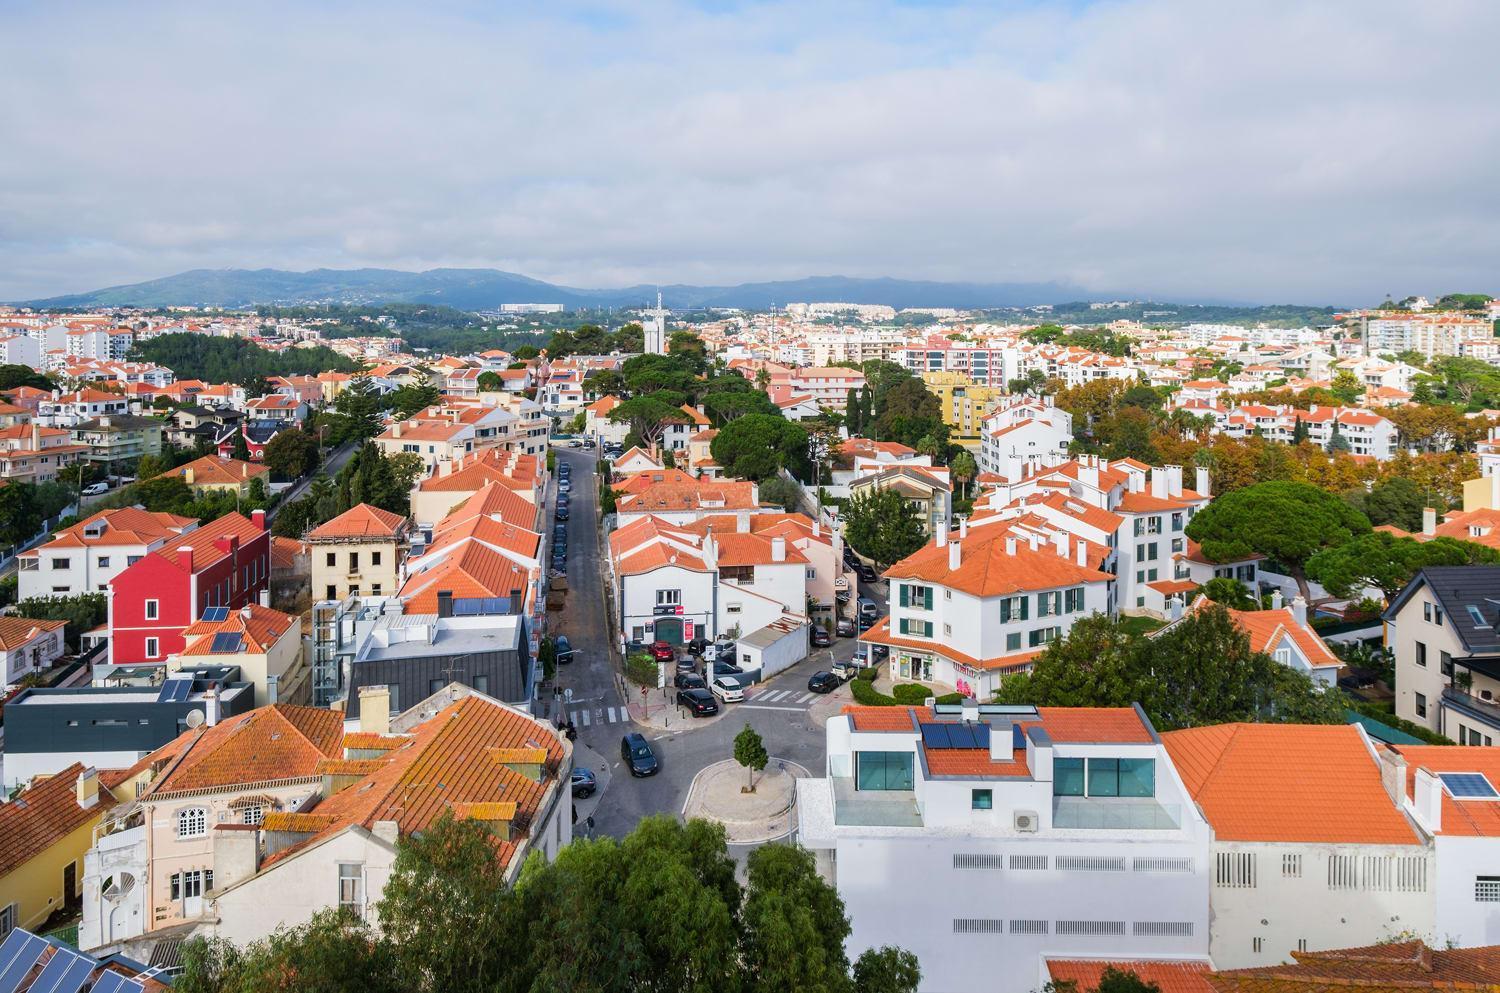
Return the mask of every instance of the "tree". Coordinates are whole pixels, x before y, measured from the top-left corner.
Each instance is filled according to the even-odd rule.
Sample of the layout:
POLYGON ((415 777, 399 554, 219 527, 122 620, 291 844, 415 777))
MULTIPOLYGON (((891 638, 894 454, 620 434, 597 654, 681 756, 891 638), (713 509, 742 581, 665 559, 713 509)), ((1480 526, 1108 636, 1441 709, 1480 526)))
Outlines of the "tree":
POLYGON ((684 419, 684 413, 680 408, 650 396, 643 396, 624 400, 607 415, 612 422, 629 424, 633 433, 646 445, 654 445, 659 441, 668 424, 680 422, 684 419))
POLYGON ((747 791, 755 792, 754 773, 764 770, 769 758, 768 753, 760 736, 747 722, 742 730, 735 736, 733 750, 735 761, 747 770, 747 791))
POLYGON ((398 973, 395 948, 364 921, 347 912, 334 909, 317 912, 308 924, 296 929, 281 928, 241 949, 226 939, 196 939, 183 945, 183 973, 173 981, 173 989, 185 993, 396 993, 412 989, 398 973))
POLYGON ((763 365, 755 372, 755 385, 759 390, 764 391, 768 389, 771 381, 771 375, 768 369, 763 365))
POLYGON ((489 392, 497 392, 503 390, 503 380, 495 371, 488 371, 481 372, 477 379, 477 387, 480 391, 489 392))
POLYGON ((924 528, 915 511, 899 493, 891 489, 877 489, 854 495, 844 507, 845 538, 856 551, 884 567, 908 557, 927 542, 924 528))
POLYGON ((286 479, 296 479, 315 471, 320 461, 320 452, 316 437, 296 428, 289 428, 279 432, 264 448, 263 466, 286 479))
POLYGON ((853 965, 853 993, 915 993, 920 983, 921 971, 916 956, 907 951, 889 946, 864 950, 853 965))
POLYGON ((1346 453, 1352 450, 1352 445, 1346 436, 1342 433, 1338 421, 1333 419, 1328 448, 1329 453, 1346 453))
POLYGON ((15 606, 15 615, 36 620, 62 620, 66 622, 64 637, 71 649, 76 650, 81 634, 91 630, 104 623, 108 616, 108 607, 105 593, 84 593, 72 596, 53 595, 22 600, 15 606))
POLYGON ((668 337, 667 346, 668 355, 681 358, 697 371, 701 372, 707 366, 707 348, 702 338, 692 331, 680 330, 672 332, 668 337))
POLYGON ((915 448, 926 438, 931 438, 939 450, 946 450, 949 431, 948 425, 943 421, 940 401, 919 379, 908 377, 892 386, 886 391, 871 429, 875 440, 896 442, 915 448))
POLYGON ((243 427, 234 429, 232 440, 231 457, 237 460, 246 462, 250 461, 251 456, 243 427))
POLYGON ((1104 968, 1100 975, 1099 981, 1092 993, 1161 993, 1161 987, 1157 982, 1143 980, 1135 971, 1119 969, 1111 965, 1104 968))
POLYGON ((1346 405, 1353 405, 1364 391, 1365 387, 1354 373, 1347 369, 1342 369, 1335 374, 1331 382, 1332 392, 1346 405))
POLYGON ((1007 389, 1010 393, 1018 395, 1039 396, 1045 392, 1047 377, 1043 371, 1036 369, 1032 369, 1022 376, 1010 380, 1007 385, 1007 389))
POLYGON ((36 535, 43 526, 44 518, 34 484, 11 482, 0 488, 0 547, 20 547, 36 535))
MULTIPOLYGON (((254 385, 268 377, 311 374, 327 371, 354 373, 360 368, 356 363, 326 346, 288 348, 281 351, 272 352, 247 339, 235 337, 219 337, 189 332, 162 335, 137 344, 129 354, 132 359, 154 363, 171 369, 179 379, 200 379, 211 383, 230 382, 254 385)), ((257 396, 269 391, 259 390, 251 394, 257 396)))
POLYGON ((972 454, 965 450, 957 454, 950 462, 949 468, 954 479, 964 486, 966 495, 968 484, 978 476, 978 466, 972 454))
POLYGON ((847 391, 845 407, 847 426, 851 436, 858 436, 862 429, 861 406, 861 398, 859 389, 852 388, 847 391))
POLYGON ((1423 510, 1428 507, 1443 509, 1446 505, 1439 494, 1422 488, 1406 476, 1398 476, 1372 486, 1367 492, 1360 488, 1346 495, 1346 500, 1369 519, 1373 526, 1394 525, 1409 532, 1419 531, 1423 524, 1423 510))
POLYGON ((1339 546, 1321 551, 1308 560, 1306 573, 1337 597, 1357 596, 1364 587, 1373 586, 1381 590, 1387 600, 1395 596, 1422 568, 1430 567, 1500 563, 1500 551, 1472 542, 1443 537, 1423 542, 1381 531, 1371 531, 1339 546))
POLYGON ((756 993, 843 993, 849 986, 849 965, 844 947, 851 929, 838 893, 818 875, 812 853, 797 846, 767 845, 752 850, 747 861, 748 886, 743 913, 745 932, 741 963, 756 993))
POLYGON ((1309 430, 1307 422, 1304 418, 1298 416, 1295 421, 1291 442, 1294 446, 1308 440, 1309 436, 1309 430))
POLYGON ((718 424, 722 425, 747 414, 757 413, 781 416, 779 409, 765 392, 745 391, 743 392, 717 392, 704 395, 702 401, 705 410, 718 424))
POLYGON ((795 512, 801 503, 801 488, 795 483, 778 476, 771 476, 760 482, 758 488, 759 501, 762 506, 777 506, 788 512, 795 512))
POLYGON ((0 391, 9 391, 24 387, 30 387, 50 392, 57 388, 55 384, 30 366, 19 364, 0 364, 0 391))
POLYGON ((1231 577, 1215 577, 1202 585, 1199 591, 1207 598, 1228 608, 1240 610, 1256 610, 1259 605, 1240 581, 1231 577))
POLYGON ((397 418, 404 419, 438 402, 442 393, 435 385, 427 384, 401 386, 388 395, 387 400, 392 412, 397 418))
POLYGON ((760 481, 775 475, 782 467, 802 479, 808 475, 808 435, 800 426, 777 415, 763 414, 748 414, 724 425, 710 443, 710 452, 726 476, 760 481))
POLYGON ((181 475, 159 476, 143 479, 131 487, 131 499, 143 505, 148 511, 175 513, 179 511, 194 499, 194 492, 181 475))
POLYGON ((1316 552, 1337 546, 1371 530, 1368 519, 1341 499, 1308 483, 1274 481, 1261 483, 1221 495, 1193 517, 1186 529, 1187 537, 1198 542, 1208 560, 1222 562, 1240 560, 1258 552, 1271 557, 1288 570, 1304 598, 1311 599, 1304 566, 1316 552))
POLYGON ((348 419, 349 425, 337 442, 341 443, 351 438, 361 440, 374 437, 381 432, 381 411, 384 403, 368 377, 361 376, 354 379, 340 392, 334 403, 335 411, 348 419))

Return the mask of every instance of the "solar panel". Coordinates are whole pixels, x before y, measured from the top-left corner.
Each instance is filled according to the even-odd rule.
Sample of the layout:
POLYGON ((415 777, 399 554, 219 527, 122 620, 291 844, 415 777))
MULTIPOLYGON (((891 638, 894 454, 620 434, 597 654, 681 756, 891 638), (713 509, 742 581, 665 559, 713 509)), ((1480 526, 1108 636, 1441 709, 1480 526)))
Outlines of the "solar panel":
POLYGON ((90 993, 142 993, 144 985, 135 980, 115 972, 105 971, 93 987, 90 993))
POLYGON ((1012 724, 1012 744, 1013 750, 1025 750, 1026 746, 1026 734, 1022 725, 1018 724, 1012 724))
POLYGON ((1439 773, 1439 777, 1447 788, 1450 795, 1456 798, 1481 799, 1492 799, 1500 796, 1484 775, 1479 773, 1439 773))
POLYGON ((924 748, 943 748, 954 747, 950 744, 949 733, 950 725, 945 724, 923 723, 920 727, 924 748))
POLYGON ((223 606, 207 607, 203 612, 201 620, 213 623, 221 622, 227 619, 229 611, 229 607, 223 606))
POLYGON ((17 928, 6 939, 4 945, 0 945, 0 993, 15 993, 24 977, 29 973, 49 944, 46 940, 17 928))
POLYGON ((192 680, 188 678, 176 677, 168 679, 163 683, 156 702, 185 702, 190 699, 192 691, 192 680))
POLYGON ((238 632, 222 632, 215 635, 210 650, 215 653, 234 653, 240 651, 243 641, 242 634, 238 632))
MULTIPOLYGON (((98 966, 97 961, 88 956, 78 955, 76 959, 69 967, 50 993, 79 993, 88 982, 90 976, 98 966)), ((33 990, 38 988, 33 986, 33 990)))
POLYGON ((94 967, 94 962, 68 950, 58 949, 29 988, 29 993, 76 993, 94 967), (83 967, 83 975, 73 987, 64 985, 80 963, 83 967))
POLYGON ((955 724, 950 726, 949 733, 950 747, 956 748, 969 749, 976 747, 973 726, 968 724, 955 724))

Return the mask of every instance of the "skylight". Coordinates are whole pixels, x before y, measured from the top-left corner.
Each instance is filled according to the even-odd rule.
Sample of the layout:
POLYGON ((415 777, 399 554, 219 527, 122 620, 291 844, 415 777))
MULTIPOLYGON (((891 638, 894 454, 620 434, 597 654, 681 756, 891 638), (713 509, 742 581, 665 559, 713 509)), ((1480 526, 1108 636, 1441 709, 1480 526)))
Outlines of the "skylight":
POLYGON ((1470 604, 1467 607, 1467 611, 1477 627, 1482 627, 1486 624, 1483 614, 1476 605, 1470 604))

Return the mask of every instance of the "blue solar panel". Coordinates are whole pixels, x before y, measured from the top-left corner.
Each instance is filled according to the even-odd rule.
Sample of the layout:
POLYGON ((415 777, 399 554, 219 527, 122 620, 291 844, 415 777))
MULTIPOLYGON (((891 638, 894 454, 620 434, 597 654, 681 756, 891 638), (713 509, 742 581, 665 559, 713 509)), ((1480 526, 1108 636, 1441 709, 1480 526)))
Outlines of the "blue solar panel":
POLYGON ((215 635, 210 650, 215 653, 237 653, 241 648, 243 640, 241 632, 222 632, 215 635))
POLYGON ((188 678, 169 678, 163 683, 156 702, 184 702, 190 699, 192 688, 192 680, 188 678))
POLYGON ((7 938, 0 950, 0 993, 15 993, 24 978, 34 966, 48 945, 46 940, 16 928, 7 938))
POLYGON ((1026 734, 1022 725, 1018 724, 1012 724, 1012 744, 1013 750, 1025 750, 1026 746, 1026 734))
POLYGON ((1492 799, 1500 796, 1484 775, 1477 773, 1439 773, 1439 777, 1447 788, 1450 795, 1456 798, 1481 799, 1492 799))
POLYGON ((75 953, 59 948, 30 987, 28 993, 76 993, 94 966, 93 962, 75 953), (64 983, 80 963, 84 966, 84 974, 76 986, 65 987, 64 983))
POLYGON ((139 982, 118 973, 106 971, 94 985, 90 993, 142 993, 144 986, 139 982))
POLYGON ((227 619, 230 608, 223 606, 205 608, 201 620, 214 623, 221 622, 227 619))
MULTIPOLYGON (((78 955, 73 963, 69 966, 64 974, 53 988, 51 993, 79 993, 87 983, 90 976, 98 966, 98 962, 88 956, 78 955)), ((33 985, 32 990, 39 989, 33 985)))
POLYGON ((970 749, 975 747, 972 725, 962 724, 953 724, 948 727, 949 747, 953 748, 970 749))
POLYGON ((946 748, 950 747, 949 731, 950 725, 926 723, 920 725, 924 748, 946 748))

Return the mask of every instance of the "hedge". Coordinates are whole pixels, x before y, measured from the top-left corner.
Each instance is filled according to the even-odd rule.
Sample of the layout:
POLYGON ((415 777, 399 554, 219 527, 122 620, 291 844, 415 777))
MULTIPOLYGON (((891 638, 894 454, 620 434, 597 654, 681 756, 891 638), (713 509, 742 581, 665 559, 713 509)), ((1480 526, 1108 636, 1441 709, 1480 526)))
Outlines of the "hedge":
POLYGON ((894 698, 881 693, 874 688, 871 681, 863 679, 854 679, 850 684, 854 699, 860 704, 868 706, 894 706, 898 703, 894 698))
POLYGON ((1347 703, 1350 709, 1365 716, 1431 744, 1440 745, 1456 745, 1454 741, 1424 726, 1396 716, 1393 711, 1387 710, 1376 704, 1356 699, 1346 694, 1347 703))
POLYGON ((625 673, 630 680, 638 685, 653 688, 657 686, 658 676, 658 663, 649 655, 641 653, 629 656, 625 661, 625 673))
MULTIPOLYGON (((900 684, 893 687, 892 695, 887 695, 876 690, 871 683, 872 677, 866 678, 863 671, 850 685, 855 700, 862 705, 871 706, 920 706, 925 704, 927 698, 934 695, 934 690, 921 684, 912 683, 900 684)), ((960 694, 955 692, 936 696, 935 701, 940 704, 958 704, 965 698, 960 694)))

